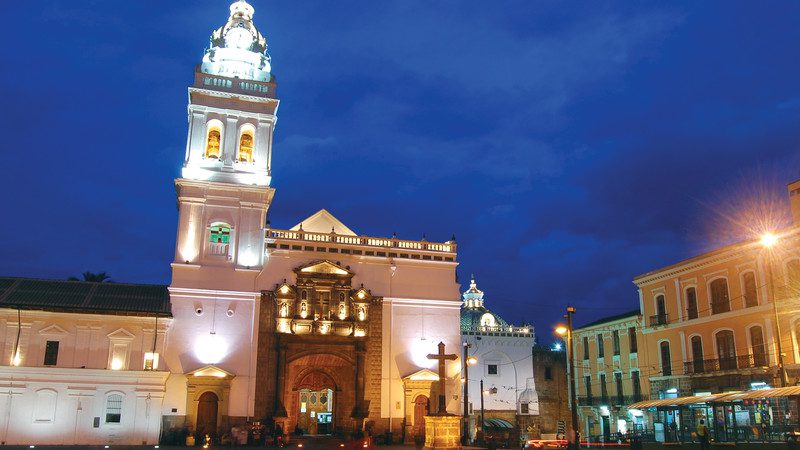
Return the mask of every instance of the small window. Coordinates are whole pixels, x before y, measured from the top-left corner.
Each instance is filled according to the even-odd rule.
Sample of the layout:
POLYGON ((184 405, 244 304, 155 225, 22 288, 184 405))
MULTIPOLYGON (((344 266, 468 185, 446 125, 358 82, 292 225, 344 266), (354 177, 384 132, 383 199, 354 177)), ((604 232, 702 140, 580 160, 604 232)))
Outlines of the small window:
POLYGON ((583 340, 583 358, 584 360, 588 360, 590 356, 589 355, 589 344, 588 337, 584 336, 582 342, 583 340))
POLYGON ((620 354, 620 340, 619 331, 615 329, 612 333, 613 351, 615 356, 619 356, 620 354))
POLYGON ((45 350, 44 363, 45 366, 53 366, 57 365, 58 354, 59 346, 59 341, 47 341, 45 350))
POLYGON ((220 155, 220 151, 221 133, 219 126, 215 125, 211 125, 208 129, 206 144, 205 158, 215 159, 219 159, 220 155))
POLYGON ((497 375, 498 373, 498 365, 496 364, 488 364, 487 367, 487 373, 490 375, 497 375))
POLYGON ((597 342, 598 358, 603 358, 604 356, 604 341, 602 333, 598 333, 600 334, 597 334, 597 342))
POLYGON ((544 369, 544 376, 545 380, 552 380, 552 369, 550 366, 546 366, 544 369))
POLYGON ((253 163, 253 135, 251 131, 244 131, 241 135, 239 145, 238 161, 242 162, 253 163))
POLYGON ((105 423, 121 423, 121 418, 123 397, 119 394, 112 394, 107 397, 106 402, 106 412, 105 423))
POLYGON ((230 225, 221 223, 211 225, 210 242, 215 243, 224 244, 228 244, 230 239, 230 233, 231 229, 230 225))
POLYGON ((529 414, 529 404, 527 403, 523 403, 521 404, 520 413, 523 414, 529 414))
POLYGON ((638 353, 638 345, 636 332, 636 328, 634 327, 629 327, 628 330, 628 334, 630 350, 630 353, 638 353))

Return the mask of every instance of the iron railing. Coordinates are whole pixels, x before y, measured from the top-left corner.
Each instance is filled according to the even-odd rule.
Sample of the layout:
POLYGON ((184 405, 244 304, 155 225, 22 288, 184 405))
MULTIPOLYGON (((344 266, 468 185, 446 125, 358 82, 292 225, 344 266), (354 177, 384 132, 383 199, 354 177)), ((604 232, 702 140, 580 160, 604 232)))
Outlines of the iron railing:
POLYGON ((651 316, 650 315, 650 320, 649 322, 650 326, 660 326, 667 325, 668 323, 668 315, 666 314, 659 314, 651 316))
POLYGON ((688 361, 684 362, 684 373, 688 375, 712 373, 720 371, 762 367, 768 367, 767 359, 765 355, 749 355, 744 355, 720 358, 688 361))

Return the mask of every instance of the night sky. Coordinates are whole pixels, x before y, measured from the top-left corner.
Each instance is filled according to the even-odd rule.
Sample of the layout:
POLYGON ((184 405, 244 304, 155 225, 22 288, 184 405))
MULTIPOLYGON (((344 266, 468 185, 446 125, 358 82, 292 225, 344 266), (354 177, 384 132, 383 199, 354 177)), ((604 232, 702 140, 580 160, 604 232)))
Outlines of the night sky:
MULTIPOLYGON (((273 186, 278 190, 269 214, 273 227, 288 228, 324 206, 359 234, 444 241, 457 235, 462 291, 474 272, 489 307, 512 322, 533 321, 541 342, 551 341, 551 328, 569 302, 578 307, 577 324, 637 308, 638 298, 632 277, 748 236, 765 203, 780 210, 787 202, 785 185, 800 176, 800 2, 637 2, 337 1, 255 0, 255 23, 267 39, 281 102, 273 156, 273 186)), ((87 271, 107 271, 116 282, 169 283, 177 216, 173 179, 178 176, 185 152, 187 90, 212 30, 227 21, 229 1, 52 1, 2 2, 5 29, 0 86, 2 104, 0 186, 4 194, 0 275, 61 278, 87 271)))

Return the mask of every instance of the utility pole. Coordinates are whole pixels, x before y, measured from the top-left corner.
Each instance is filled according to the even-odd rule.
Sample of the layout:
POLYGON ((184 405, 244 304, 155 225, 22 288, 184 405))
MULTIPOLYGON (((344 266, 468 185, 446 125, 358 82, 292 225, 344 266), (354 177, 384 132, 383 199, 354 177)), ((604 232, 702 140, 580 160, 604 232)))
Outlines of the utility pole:
POLYGON ((772 248, 767 248, 767 266, 768 281, 769 285, 768 288, 772 298, 773 316, 775 321, 777 348, 778 377, 779 379, 780 387, 786 387, 787 383, 786 378, 786 374, 783 357, 781 338, 782 337, 781 332, 780 322, 777 305, 777 294, 774 287, 773 262, 772 248))
POLYGON ((485 439, 485 432, 484 428, 485 424, 484 419, 484 386, 483 379, 481 379, 480 382, 481 400, 480 405, 481 403, 480 428, 480 442, 483 443, 485 439))
POLYGON ((464 341, 463 346, 463 354, 462 358, 464 371, 463 386, 464 393, 463 398, 463 419, 464 423, 463 428, 462 445, 469 445, 469 396, 468 357, 468 350, 472 345, 464 341))
POLYGON ((573 335, 573 320, 572 316, 576 312, 576 308, 572 306, 567 306, 567 315, 566 313, 567 325, 568 365, 568 376, 570 400, 571 416, 572 427, 577 436, 579 429, 577 409, 577 399, 575 385, 575 375, 573 335))

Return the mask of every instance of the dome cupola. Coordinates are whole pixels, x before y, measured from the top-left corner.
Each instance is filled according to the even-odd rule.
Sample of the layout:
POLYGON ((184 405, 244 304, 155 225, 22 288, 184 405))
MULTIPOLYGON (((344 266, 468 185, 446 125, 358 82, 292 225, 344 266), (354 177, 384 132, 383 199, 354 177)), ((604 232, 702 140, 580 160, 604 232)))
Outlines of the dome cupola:
POLYGON ((483 302, 484 292, 478 289, 475 280, 474 275, 471 275, 470 288, 463 293, 464 308, 483 308, 483 302))
POLYGON ((210 47, 206 50, 201 67, 202 72, 226 77, 262 81, 271 81, 271 59, 267 52, 267 42, 263 35, 258 31, 253 22, 254 8, 244 0, 239 0, 230 5, 230 14, 227 23, 213 32, 210 39, 210 47))

